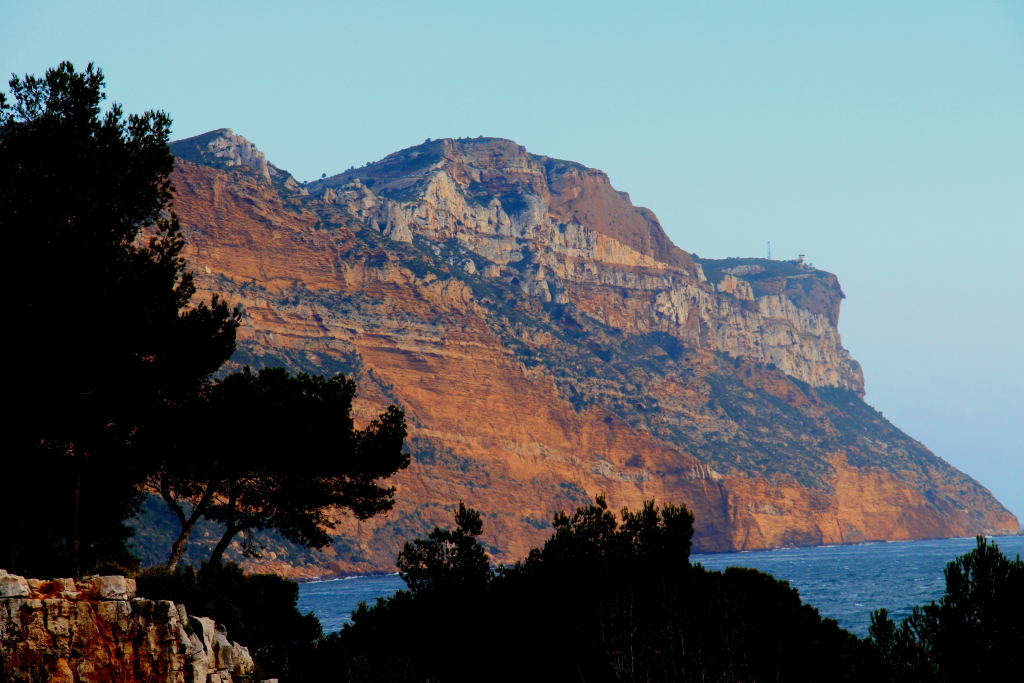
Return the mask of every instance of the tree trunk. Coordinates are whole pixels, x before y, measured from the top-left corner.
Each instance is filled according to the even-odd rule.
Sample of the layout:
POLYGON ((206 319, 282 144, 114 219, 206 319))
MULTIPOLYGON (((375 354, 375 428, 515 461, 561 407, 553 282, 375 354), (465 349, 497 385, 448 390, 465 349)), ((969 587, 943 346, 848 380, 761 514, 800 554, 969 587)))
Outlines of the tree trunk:
POLYGON ((241 528, 233 525, 228 525, 224 533, 212 552, 209 560, 201 572, 209 573, 215 570, 220 564, 223 554, 241 528))
POLYGON ((161 482, 161 495, 165 501, 178 518, 181 526, 181 531, 172 546, 166 568, 173 572, 185 550, 187 541, 195 525, 208 508, 219 483, 215 484, 210 481, 200 500, 194 507, 190 516, 186 518, 184 511, 172 494, 165 477, 161 482))
POLYGON ((236 507, 237 501, 235 485, 236 482, 232 481, 229 487, 228 513, 225 522, 225 531, 212 552, 210 558, 205 566, 200 570, 200 575, 207 575, 213 573, 218 568, 224 552, 234 537, 244 526, 236 526, 236 507))
POLYGON ((165 567, 171 571, 175 570, 185 550, 187 541, 198 519, 198 514, 194 513, 181 527, 181 531, 177 538, 172 545, 170 555, 165 567))

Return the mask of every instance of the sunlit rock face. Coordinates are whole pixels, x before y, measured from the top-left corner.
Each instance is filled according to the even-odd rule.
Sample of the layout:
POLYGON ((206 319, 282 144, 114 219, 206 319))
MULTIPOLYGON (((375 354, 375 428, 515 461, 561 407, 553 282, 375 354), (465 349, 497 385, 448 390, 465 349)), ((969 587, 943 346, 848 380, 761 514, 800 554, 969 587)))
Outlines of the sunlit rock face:
POLYGON ((713 287, 703 286, 703 274, 687 253, 671 244, 652 211, 632 205, 627 194, 615 191, 604 173, 570 162, 535 156, 507 139, 474 140, 441 140, 392 154, 380 162, 309 184, 309 193, 326 201, 347 207, 394 241, 410 243, 417 235, 439 244, 451 239, 472 254, 458 265, 472 274, 515 281, 522 294, 545 303, 567 304, 573 301, 598 322, 632 334, 664 332, 693 345, 776 365, 788 374, 814 386, 838 386, 864 392, 860 368, 843 348, 836 328, 841 290, 831 274, 799 273, 792 277, 811 280, 819 290, 813 306, 780 293, 756 298, 741 274, 758 275, 741 266, 713 287))
POLYGON ((696 260, 669 241, 652 211, 634 205, 598 170, 529 153, 511 141, 486 138, 430 141, 359 168, 301 186, 282 170, 268 177, 260 165, 227 165, 211 151, 226 148, 217 131, 171 146, 188 152, 175 167, 176 209, 188 234, 188 257, 205 296, 217 291, 246 310, 234 365, 275 365, 321 373, 347 372, 359 381, 361 418, 366 419, 393 401, 408 412, 413 465, 397 477, 398 504, 389 516, 361 523, 341 517, 335 546, 310 560, 280 546, 264 555, 262 566, 302 577, 388 569, 403 541, 450 522, 452 508, 462 499, 484 513, 486 541, 496 562, 515 560, 550 534, 550 515, 606 493, 612 505, 636 507, 648 498, 687 504, 697 516, 696 548, 706 550, 950 536, 1017 529, 1017 522, 983 487, 943 462, 863 403, 862 370, 842 346, 837 327, 842 293, 835 275, 794 263, 760 259, 696 260))
POLYGON ((184 607, 169 601, 154 601, 136 597, 134 580, 119 576, 94 576, 78 581, 69 578, 48 580, 26 579, 0 570, 0 681, 45 681, 49 683, 226 683, 251 681, 255 666, 247 648, 228 640, 226 628, 207 618, 188 615, 184 607))

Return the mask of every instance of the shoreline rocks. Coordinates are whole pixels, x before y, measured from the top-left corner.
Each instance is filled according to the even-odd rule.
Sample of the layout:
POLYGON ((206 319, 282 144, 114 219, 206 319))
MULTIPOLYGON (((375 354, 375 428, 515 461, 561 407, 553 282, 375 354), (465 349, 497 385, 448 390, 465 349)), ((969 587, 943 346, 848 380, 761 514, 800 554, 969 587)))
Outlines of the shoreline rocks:
POLYGON ((248 649, 228 640, 226 629, 209 618, 189 616, 184 607, 169 601, 155 601, 137 597, 135 581, 123 576, 92 576, 79 581, 65 578, 48 580, 28 579, 0 570, 0 679, 14 682, 101 683, 250 683, 254 667, 248 649))

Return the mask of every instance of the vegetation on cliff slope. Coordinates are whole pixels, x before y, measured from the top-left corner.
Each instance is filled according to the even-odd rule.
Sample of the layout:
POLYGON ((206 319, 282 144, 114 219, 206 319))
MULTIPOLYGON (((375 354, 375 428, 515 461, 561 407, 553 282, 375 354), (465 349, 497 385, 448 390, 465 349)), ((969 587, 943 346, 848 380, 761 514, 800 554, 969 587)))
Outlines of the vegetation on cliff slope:
MULTIPOLYGON (((648 497, 681 501, 698 515, 694 546, 704 551, 1004 532, 1016 523, 985 489, 893 426, 863 401, 859 368, 841 347, 836 326, 842 294, 836 275, 786 262, 757 259, 698 260, 711 282, 681 268, 648 268, 606 240, 628 237, 602 224, 628 218, 640 249, 655 218, 639 219, 601 175, 545 162, 524 176, 521 169, 540 163, 508 140, 433 141, 292 192, 266 180, 252 167, 224 167, 218 155, 246 140, 198 136, 173 147, 190 150, 175 172, 183 223, 197 246, 190 254, 208 291, 226 291, 247 310, 252 327, 241 336, 233 364, 327 374, 343 372, 357 378, 366 398, 399 404, 408 411, 412 465, 398 480, 406 494, 386 521, 339 528, 338 552, 320 556, 317 564, 270 560, 263 566, 311 579, 347 571, 385 571, 403 544, 442 523, 452 500, 462 498, 486 516, 485 542, 499 561, 512 562, 543 541, 551 514, 603 491, 634 506, 648 497), (514 192, 526 199, 531 210, 511 216, 490 201, 514 192), (570 216, 560 202, 597 188, 602 194, 570 216), (386 199, 385 186, 402 192, 386 199), (603 243, 611 252, 587 250, 603 243)), ((274 543, 273 553, 295 557, 294 549, 274 543)))

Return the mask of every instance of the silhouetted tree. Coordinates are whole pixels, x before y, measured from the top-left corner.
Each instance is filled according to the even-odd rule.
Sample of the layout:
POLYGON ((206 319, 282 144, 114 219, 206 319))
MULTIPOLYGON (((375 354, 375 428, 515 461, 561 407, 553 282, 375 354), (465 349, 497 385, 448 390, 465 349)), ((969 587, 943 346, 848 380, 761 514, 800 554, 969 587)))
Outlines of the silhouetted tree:
POLYGON ((482 532, 483 525, 479 512, 465 506, 461 500, 455 515, 456 528, 452 530, 435 527, 428 535, 427 539, 416 539, 410 543, 406 543, 396 562, 400 575, 414 594, 432 591, 450 593, 454 592, 473 593, 479 592, 488 582, 490 571, 489 562, 484 548, 476 539, 482 532))
POLYGON ((80 571, 105 557, 124 557, 124 541, 131 533, 119 523, 136 510, 140 499, 136 486, 147 466, 131 447, 159 407, 193 391, 232 354, 237 320, 222 302, 194 303, 195 284, 180 255, 183 244, 177 219, 169 211, 173 192, 168 179, 174 163, 167 144, 171 121, 164 112, 125 116, 119 104, 102 111, 104 75, 91 64, 81 73, 66 61, 40 78, 14 76, 9 83, 12 97, 0 93, 0 217, 5 238, 8 282, 19 291, 7 301, 7 314, 22 337, 15 362, 9 364, 10 393, 4 492, 0 499, 4 530, 0 543, 0 563, 11 569, 44 575, 80 571))
POLYGON ((978 535, 975 549, 949 563, 945 569, 945 592, 938 602, 916 608, 898 627, 884 609, 872 614, 869 638, 883 665, 885 680, 913 682, 922 681, 952 681, 973 682, 1010 680, 1019 675, 1024 662, 1024 564, 1019 557, 1012 561, 984 537, 978 535))
MULTIPOLYGON (((392 405, 363 429, 355 429, 350 409, 357 390, 354 381, 341 375, 328 379, 303 373, 293 376, 282 368, 264 369, 254 373, 248 367, 212 384, 159 434, 161 465, 148 481, 159 492, 182 526, 171 552, 167 567, 175 568, 195 523, 201 515, 226 527, 206 566, 214 569, 233 539, 241 533, 251 542, 251 532, 272 528, 299 545, 318 549, 330 544, 335 513, 346 510, 363 520, 392 508, 395 489, 378 483, 409 464, 409 456, 402 451, 406 430, 403 411, 392 405)), ((255 553, 259 550, 249 543, 246 550, 255 553)))
POLYGON ((679 615, 674 612, 680 584, 688 578, 693 517, 686 508, 669 503, 658 509, 653 500, 645 502, 639 511, 621 510, 621 524, 603 496, 597 496, 594 504, 578 508, 571 516, 559 511, 553 518, 554 533, 541 548, 533 549, 520 569, 531 592, 546 596, 543 601, 576 618, 562 629, 562 635, 572 646, 551 654, 561 659, 565 672, 576 671, 589 680, 613 676, 621 680, 661 679, 681 656, 679 615), (567 586, 566 577, 574 577, 567 586))

